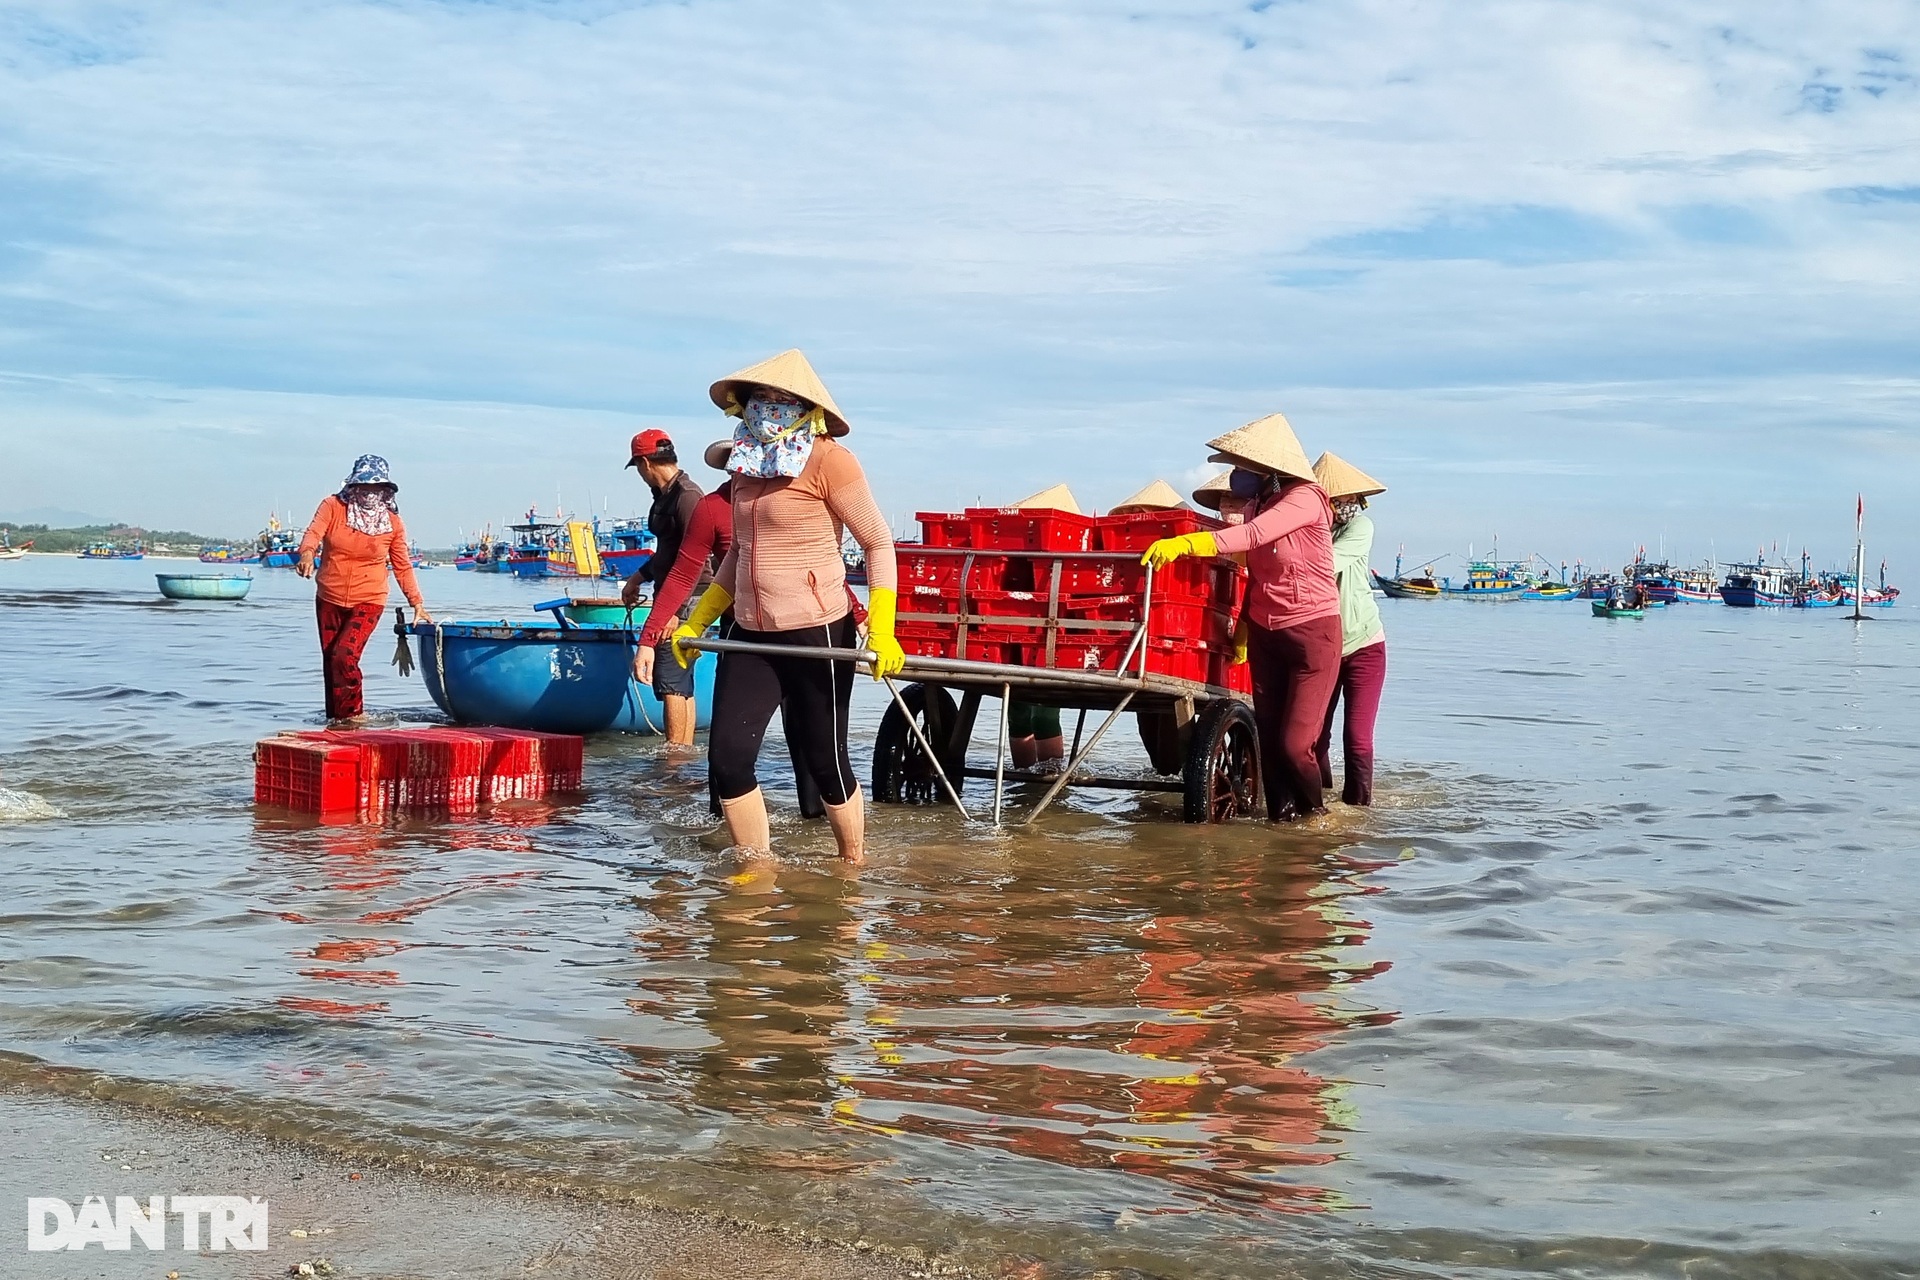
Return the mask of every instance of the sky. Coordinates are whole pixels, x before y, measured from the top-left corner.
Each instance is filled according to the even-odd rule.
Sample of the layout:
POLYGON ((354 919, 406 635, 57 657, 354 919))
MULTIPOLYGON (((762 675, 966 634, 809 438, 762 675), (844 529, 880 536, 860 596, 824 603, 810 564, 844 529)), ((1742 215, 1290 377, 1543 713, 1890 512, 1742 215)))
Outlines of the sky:
POLYGON ((1877 0, 1123 3, 1082 0, 977 0, 961 5, 750 0, 53 3, 0 8, 0 516, 58 507, 164 528, 249 535, 271 507, 305 516, 363 451, 391 458, 415 539, 434 547, 527 508, 643 512, 626 437, 656 425, 695 445, 726 433, 705 392, 714 379, 791 346, 804 348, 854 426, 849 440, 897 528, 919 510, 1002 503, 1065 480, 1086 508, 1104 508, 1159 475, 1186 489, 1207 476, 1205 440, 1279 410, 1312 455, 1331 449, 1383 480, 1376 561, 1480 550, 1612 563, 1642 544, 1691 559, 1809 546, 1821 563, 1849 554, 1855 493, 1865 493, 1874 555, 1920 562, 1920 6, 1877 0))

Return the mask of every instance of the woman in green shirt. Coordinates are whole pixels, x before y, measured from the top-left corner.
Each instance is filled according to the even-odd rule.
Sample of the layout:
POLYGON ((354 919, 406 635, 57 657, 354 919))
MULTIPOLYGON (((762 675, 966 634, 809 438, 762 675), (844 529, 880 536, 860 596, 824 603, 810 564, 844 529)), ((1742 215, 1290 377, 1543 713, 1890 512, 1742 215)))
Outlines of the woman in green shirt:
POLYGON ((1374 761, 1374 729, 1386 672, 1386 648, 1383 625, 1374 595, 1369 562, 1374 527, 1365 512, 1368 497, 1385 492, 1386 487, 1332 453, 1324 453, 1314 465, 1315 476, 1333 506, 1333 550, 1343 635, 1340 675, 1317 748, 1324 786, 1331 788, 1333 781, 1329 751, 1334 721, 1342 697, 1347 702, 1343 733, 1344 776, 1342 798, 1348 805, 1371 805, 1374 761))

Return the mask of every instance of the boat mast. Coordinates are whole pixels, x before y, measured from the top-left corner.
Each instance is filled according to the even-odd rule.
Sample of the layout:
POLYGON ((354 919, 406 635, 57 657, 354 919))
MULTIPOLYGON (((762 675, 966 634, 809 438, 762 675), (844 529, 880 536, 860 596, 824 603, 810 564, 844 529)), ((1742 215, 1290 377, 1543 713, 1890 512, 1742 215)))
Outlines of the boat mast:
POLYGON ((1864 546, 1863 535, 1864 501, 1863 495, 1857 495, 1856 510, 1856 564, 1854 602, 1854 609, 1850 620, 1857 621, 1868 620, 1862 609, 1864 592, 1864 546))

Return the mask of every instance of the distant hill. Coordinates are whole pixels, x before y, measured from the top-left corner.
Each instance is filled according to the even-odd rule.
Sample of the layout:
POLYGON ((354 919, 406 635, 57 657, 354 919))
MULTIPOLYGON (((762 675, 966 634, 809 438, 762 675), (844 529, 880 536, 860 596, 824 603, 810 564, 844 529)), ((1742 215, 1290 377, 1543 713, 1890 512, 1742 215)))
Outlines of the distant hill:
POLYGON ((107 517, 63 508, 44 507, 31 509, 9 511, 0 516, 0 522, 21 525, 37 524, 46 526, 50 529, 62 529, 111 526, 116 523, 107 517))
POLYGON ((251 538, 230 540, 186 531, 152 530, 110 522, 102 522, 71 527, 51 527, 44 523, 0 521, 0 528, 15 547, 31 539, 37 552, 77 552, 89 544, 98 542, 129 543, 139 539, 149 551, 157 553, 195 554, 204 545, 226 542, 251 543, 251 538))

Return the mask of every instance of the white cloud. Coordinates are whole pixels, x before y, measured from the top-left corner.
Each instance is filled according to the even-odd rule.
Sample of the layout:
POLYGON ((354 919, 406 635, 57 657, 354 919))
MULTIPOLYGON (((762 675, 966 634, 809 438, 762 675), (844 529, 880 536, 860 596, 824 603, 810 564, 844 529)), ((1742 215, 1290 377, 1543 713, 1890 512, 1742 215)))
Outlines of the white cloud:
MULTIPOLYGON (((1915 79, 1920 11, 1874 0, 1807 8, 1633 3, 1149 5, 1025 1, 962 6, 315 3, 52 7, 0 27, 0 368, 60 382, 0 385, 7 434, 32 435, 37 472, 0 477, 0 499, 97 507, 88 494, 126 482, 42 434, 46 421, 88 422, 104 458, 127 459, 136 428, 184 456, 223 449, 245 494, 295 487, 289 455, 235 450, 241 425, 318 449, 413 456, 417 502, 469 524, 599 466, 593 453, 643 419, 714 431, 703 388, 718 373, 789 344, 806 346, 857 423, 855 439, 896 515, 1072 475, 1077 489, 1118 497, 1152 472, 1189 472, 1200 440, 1278 406, 1294 416, 1311 446, 1367 444, 1386 412, 1429 423, 1435 497, 1417 509, 1454 537, 1441 468, 1484 462, 1509 485, 1488 495, 1568 540, 1664 510, 1674 486, 1617 486, 1590 512, 1588 467, 1621 474, 1606 429, 1745 477, 1737 491, 1678 489, 1730 521, 1749 503, 1800 501, 1799 455, 1836 448, 1901 449, 1909 427, 1880 411, 1912 372, 1915 204, 1829 198, 1830 190, 1920 187, 1915 79), (541 442, 513 471, 441 432, 451 418, 481 436, 507 422, 541 442), (140 415, 102 408, 100 386, 144 388, 140 415), (1592 386, 1626 387, 1624 422, 1585 401, 1592 386), (1753 419, 1794 424, 1795 450, 1749 433, 1753 419), (1817 403, 1774 403, 1787 386, 1815 389, 1817 403), (1496 241, 1462 250, 1461 226, 1496 241)), ((213 508, 176 517, 228 527, 213 508)))

